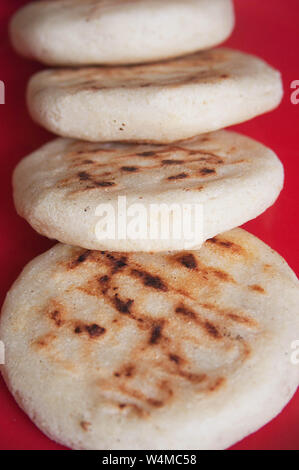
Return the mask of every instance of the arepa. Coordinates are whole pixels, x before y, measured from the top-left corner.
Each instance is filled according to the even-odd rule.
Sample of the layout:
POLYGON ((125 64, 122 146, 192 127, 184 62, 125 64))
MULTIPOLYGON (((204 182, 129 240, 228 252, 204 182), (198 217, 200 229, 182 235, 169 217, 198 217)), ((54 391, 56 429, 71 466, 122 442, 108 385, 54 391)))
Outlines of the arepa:
POLYGON ((91 249, 121 251, 155 251, 189 249, 218 234, 241 225, 256 217, 273 204, 282 189, 284 176, 282 164, 271 150, 247 137, 228 131, 219 131, 176 144, 163 145, 105 144, 86 143, 67 139, 57 139, 47 144, 20 162, 13 175, 14 198, 16 209, 39 233, 65 243, 91 249), (118 220, 140 225, 135 232, 118 232, 118 220), (174 220, 183 226, 181 232, 172 231, 174 220), (106 224, 116 227, 112 232, 107 231, 106 224), (196 220, 196 207, 203 209, 196 220), (190 234, 183 230, 186 224, 190 227, 190 234), (185 210, 189 210, 189 219, 184 218, 185 210), (164 226, 169 222, 169 231, 164 226), (152 207, 157 208, 156 212, 152 212, 152 207), (138 215, 133 214, 135 208, 138 215))
POLYGON ((42 431, 57 442, 75 449, 125 450, 150 449, 224 449, 265 424, 280 412, 295 392, 299 382, 299 367, 292 363, 292 344, 299 334, 299 291, 297 278, 281 257, 249 233, 237 229, 207 241, 200 251, 157 254, 112 253, 85 250, 60 244, 31 262, 25 269, 8 294, 1 314, 0 337, 6 347, 6 364, 1 368, 6 383, 20 405, 42 431))
POLYGON ((13 17, 10 28, 12 42, 16 50, 23 55, 51 65, 121 64, 139 63, 170 58, 214 46, 225 40, 230 34, 234 25, 234 13, 232 0, 84 0, 54 0, 30 3, 19 10, 13 17))
POLYGON ((279 73, 260 59, 240 52, 227 49, 216 49, 162 63, 121 67, 65 69, 57 69, 42 71, 33 76, 29 83, 27 94, 28 107, 32 117, 36 122, 58 135, 92 141, 129 141, 167 143, 189 138, 202 133, 213 131, 247 120, 274 108, 279 104, 282 96, 282 85, 279 73))

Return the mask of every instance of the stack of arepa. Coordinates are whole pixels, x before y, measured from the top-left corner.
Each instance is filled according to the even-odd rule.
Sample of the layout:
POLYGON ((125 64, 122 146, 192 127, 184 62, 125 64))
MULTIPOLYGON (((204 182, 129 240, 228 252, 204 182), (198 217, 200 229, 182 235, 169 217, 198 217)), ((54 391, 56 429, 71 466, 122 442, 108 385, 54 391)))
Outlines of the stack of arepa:
POLYGON ((274 203, 283 186, 283 166, 273 151, 246 137, 223 129, 276 108, 282 97, 281 74, 259 58, 226 48, 212 48, 228 38, 235 24, 231 0, 49 0, 27 4, 11 21, 11 38, 17 52, 53 67, 34 75, 28 86, 28 106, 33 120, 59 136, 21 161, 13 174, 14 198, 17 210, 38 232, 61 243, 28 264, 8 294, 1 314, 0 337, 5 344, 6 362, 1 371, 16 400, 42 431, 56 441, 75 449, 224 449, 260 427, 279 413, 296 391, 299 381, 299 369, 291 361, 291 344, 299 335, 299 291, 297 278, 282 258, 257 238, 237 227, 261 214, 274 203), (185 209, 192 204, 202 207, 201 217, 192 239, 148 235, 161 214, 154 221, 147 216, 154 205, 185 209), (114 230, 114 237, 100 236, 115 216, 126 224, 144 224, 149 230, 143 237, 114 230), (140 209, 138 222, 132 220, 124 211, 133 206, 140 209), (111 209, 105 224, 99 224, 102 214, 98 206, 111 209), (119 205, 125 198, 127 207, 119 205))

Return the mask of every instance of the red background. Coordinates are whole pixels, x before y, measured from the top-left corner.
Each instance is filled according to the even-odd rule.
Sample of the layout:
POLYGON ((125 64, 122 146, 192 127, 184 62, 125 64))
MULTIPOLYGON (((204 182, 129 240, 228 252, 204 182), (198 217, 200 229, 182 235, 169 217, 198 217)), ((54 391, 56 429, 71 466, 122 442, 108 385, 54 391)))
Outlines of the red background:
MULTIPOLYGON (((299 193, 298 172, 298 141, 299 105, 291 105, 290 96, 292 91, 290 85, 293 80, 299 80, 299 59, 296 47, 299 39, 299 0, 235 0, 237 19, 237 26, 227 45, 261 56, 283 73, 285 92, 284 100, 280 108, 271 113, 235 127, 240 131, 271 147, 279 155, 285 166, 286 172, 286 185, 277 203, 258 219, 247 224, 246 228, 269 244, 283 256, 298 274, 299 268, 299 252, 297 247, 298 221, 296 214, 299 193)), ((0 79, 6 84, 6 105, 0 105, 0 146, 1 170, 0 191, 1 217, 0 252, 2 269, 0 273, 0 299, 1 305, 7 291, 25 264, 34 257, 49 248, 54 243, 39 236, 30 228, 28 224, 16 215, 13 207, 11 185, 11 174, 14 167, 20 159, 51 138, 49 134, 32 123, 27 113, 24 100, 26 82, 33 72, 40 70, 41 66, 17 57, 10 48, 7 36, 7 25, 9 17, 19 7, 27 2, 23 0, 1 0, 0 11, 0 79)), ((0 449, 63 449, 43 435, 18 407, 0 378, 0 449)), ((299 450, 299 391, 282 413, 268 425, 236 445, 233 449, 299 450)))

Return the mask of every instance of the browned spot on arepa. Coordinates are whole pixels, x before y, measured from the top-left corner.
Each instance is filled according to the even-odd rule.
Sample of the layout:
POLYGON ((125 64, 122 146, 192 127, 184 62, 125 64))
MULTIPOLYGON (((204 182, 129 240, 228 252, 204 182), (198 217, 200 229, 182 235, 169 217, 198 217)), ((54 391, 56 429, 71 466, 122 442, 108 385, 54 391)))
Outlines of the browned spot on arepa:
POLYGON ((55 183, 56 188, 66 191, 66 196, 73 197, 81 193, 96 191, 100 193, 107 192, 112 194, 127 190, 132 191, 136 184, 144 187, 154 181, 157 188, 159 184, 182 187, 187 190, 203 189, 202 183, 206 184, 210 181, 222 177, 222 168, 229 166, 232 172, 234 167, 247 163, 244 159, 238 159, 238 155, 233 152, 224 154, 215 147, 209 143, 209 137, 204 138, 200 137, 174 144, 149 146, 150 150, 144 150, 146 145, 137 145, 115 144, 109 147, 109 145, 83 142, 70 143, 63 155, 63 162, 65 166, 64 176, 55 183))
POLYGON ((262 286, 255 284, 248 286, 250 290, 254 291, 261 294, 265 294, 266 293, 265 289, 262 286))
POLYGON ((68 277, 68 287, 64 298, 60 298, 59 293, 48 301, 40 312, 47 320, 45 333, 33 338, 32 347, 54 364, 70 373, 88 366, 88 373, 96 386, 100 397, 118 413, 132 413, 139 419, 145 419, 185 393, 204 395, 215 393, 225 386, 229 375, 233 373, 251 356, 251 338, 259 333, 260 327, 252 312, 235 308, 228 300, 221 304, 222 294, 228 289, 238 290, 246 288, 249 295, 256 296, 260 284, 241 286, 231 268, 238 259, 242 262, 248 251, 242 243, 222 235, 207 242, 200 251, 158 254, 117 253, 89 251, 78 248, 70 248, 71 257, 59 263, 57 267, 60 278, 68 277), (75 358, 65 356, 59 341, 73 344, 75 358), (225 251, 226 255, 221 269, 215 250, 225 251), (210 366, 206 358, 210 353, 217 358, 218 367, 210 366), (227 258, 235 261, 231 266, 227 258))

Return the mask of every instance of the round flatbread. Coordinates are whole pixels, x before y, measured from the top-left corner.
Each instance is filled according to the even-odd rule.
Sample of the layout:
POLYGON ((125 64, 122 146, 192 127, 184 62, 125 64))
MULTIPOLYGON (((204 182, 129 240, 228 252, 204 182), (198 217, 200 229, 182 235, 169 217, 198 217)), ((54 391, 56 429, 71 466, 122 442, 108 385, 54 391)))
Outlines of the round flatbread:
POLYGON ((130 64, 165 59, 212 47, 224 41, 231 34, 234 24, 234 14, 232 0, 74 0, 33 2, 19 10, 13 18, 10 28, 12 42, 16 50, 24 56, 52 65, 130 64))
POLYGON ((282 258, 255 237, 239 228, 205 242, 200 251, 157 254, 117 253, 90 251, 59 244, 30 263, 25 269, 7 296, 1 317, 0 336, 5 345, 6 363, 2 368, 4 378, 19 404, 43 432, 56 441, 75 449, 224 449, 262 426, 280 412, 295 392, 299 382, 299 366, 292 363, 292 344, 299 334, 299 291, 297 278, 282 258))
POLYGON ((238 226, 256 217, 274 203, 282 188, 284 176, 283 167, 273 152, 257 142, 233 132, 219 131, 176 144, 166 145, 100 144, 80 142, 67 139, 57 139, 44 146, 22 161, 16 168, 13 179, 15 205, 18 212, 40 233, 65 243, 91 249, 125 251, 156 251, 185 249, 197 246, 209 238, 238 226))
POLYGON ((217 49, 198 53, 194 55, 162 63, 124 67, 65 69, 56 69, 40 72, 34 76, 29 83, 27 98, 30 113, 34 120, 49 130, 61 136, 70 137, 91 141, 134 141, 166 143, 189 138, 199 134, 216 130, 247 120, 274 108, 279 104, 282 96, 282 86, 280 74, 260 59, 243 53, 227 49, 217 49))

